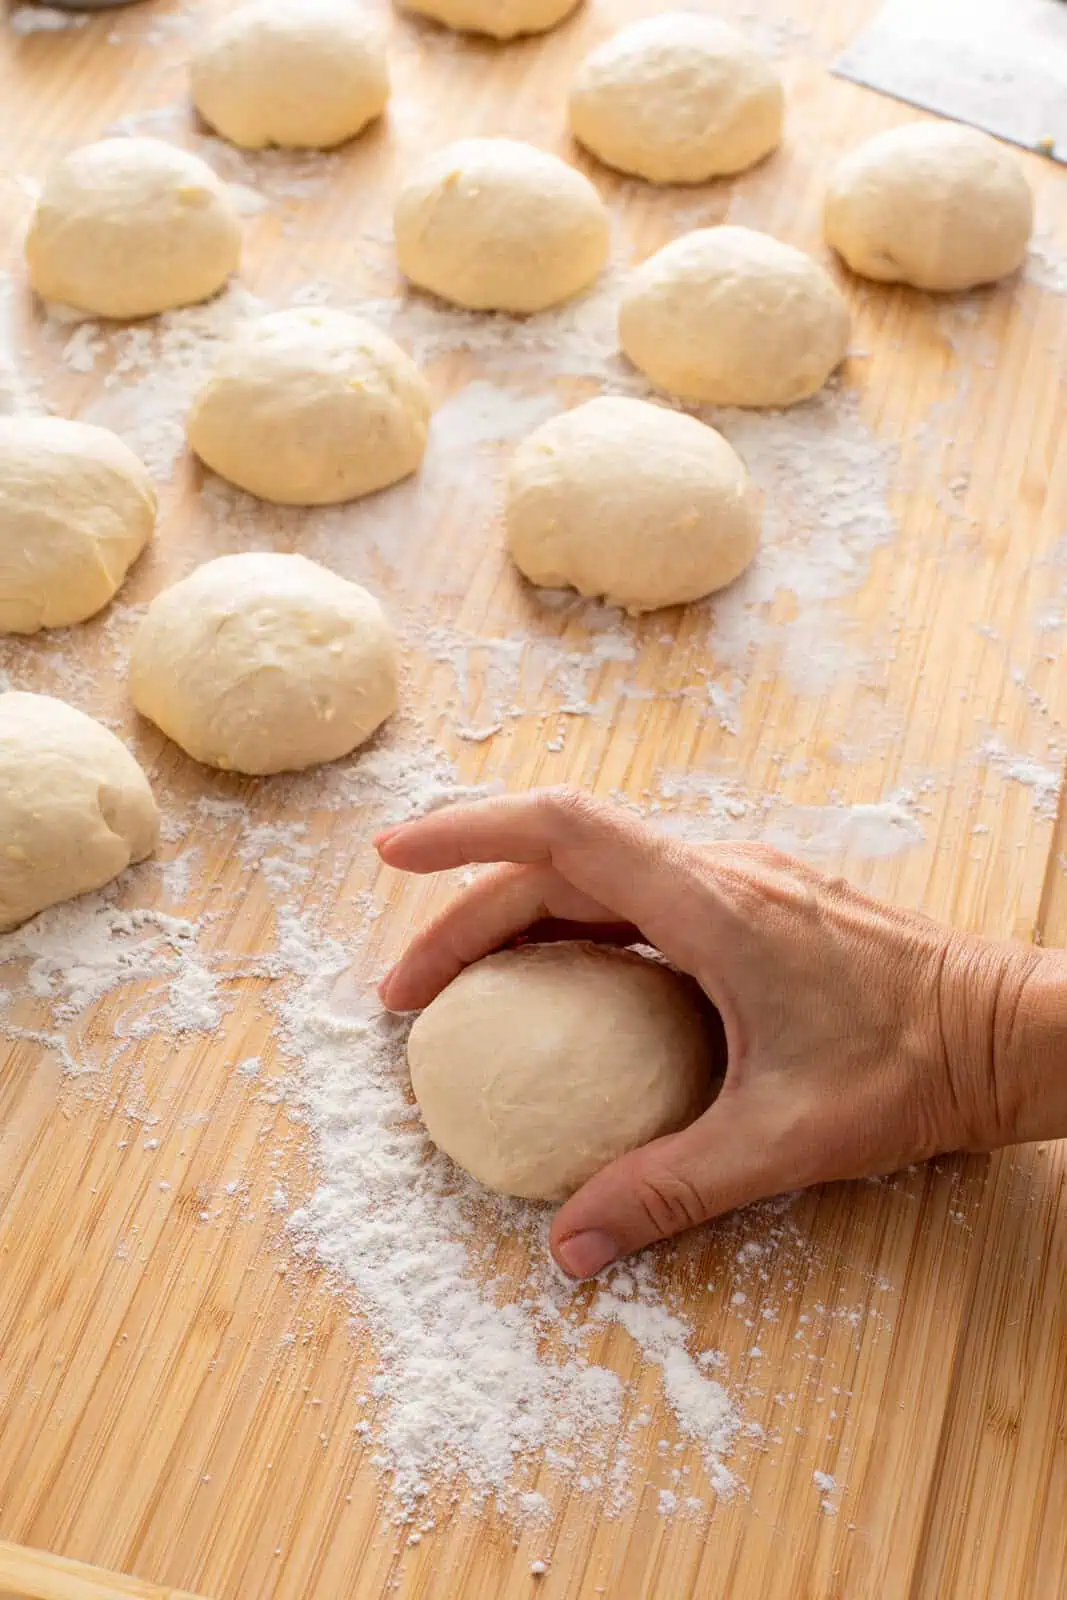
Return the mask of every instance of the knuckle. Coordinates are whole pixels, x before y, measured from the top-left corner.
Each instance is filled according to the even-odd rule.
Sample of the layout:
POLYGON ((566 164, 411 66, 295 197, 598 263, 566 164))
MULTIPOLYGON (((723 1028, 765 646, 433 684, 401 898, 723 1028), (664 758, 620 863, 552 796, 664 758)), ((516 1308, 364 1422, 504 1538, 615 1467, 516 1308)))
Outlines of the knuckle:
POLYGON ((665 1171, 656 1171, 642 1176, 638 1185, 636 1198, 641 1210, 658 1236, 669 1237, 707 1220, 710 1209, 708 1202, 696 1184, 682 1174, 665 1171))
POLYGON ((539 791, 537 798, 539 807, 545 812, 551 822, 566 824, 586 821, 597 815, 597 804, 590 796, 573 786, 558 786, 539 791))

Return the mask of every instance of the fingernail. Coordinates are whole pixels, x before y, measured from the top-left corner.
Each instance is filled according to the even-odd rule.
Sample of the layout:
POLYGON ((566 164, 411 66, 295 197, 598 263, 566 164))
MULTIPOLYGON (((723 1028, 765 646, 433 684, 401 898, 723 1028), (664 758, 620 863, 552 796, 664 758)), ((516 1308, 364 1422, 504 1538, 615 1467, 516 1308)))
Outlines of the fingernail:
POLYGON ((586 1279, 594 1276, 614 1261, 619 1253, 616 1243, 607 1233, 597 1230, 588 1230, 574 1235, 562 1242, 557 1249, 557 1259, 568 1276, 578 1279, 586 1279))
POLYGON ((375 848, 379 849, 401 830, 401 825, 394 825, 383 830, 374 836, 372 842, 375 848))
POLYGON ((396 968, 394 967, 389 970, 380 980, 377 986, 377 990, 379 998, 384 1006, 388 1007, 388 992, 393 979, 396 968))

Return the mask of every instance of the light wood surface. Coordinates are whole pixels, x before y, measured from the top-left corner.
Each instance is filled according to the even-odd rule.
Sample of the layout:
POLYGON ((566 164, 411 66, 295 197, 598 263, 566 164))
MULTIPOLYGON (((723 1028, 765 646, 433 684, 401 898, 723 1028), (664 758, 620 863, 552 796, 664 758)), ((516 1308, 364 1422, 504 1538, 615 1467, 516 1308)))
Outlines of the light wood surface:
MULTIPOLYGON (((600 1519, 574 1494, 547 1531, 515 1541, 503 1519, 461 1506, 417 1546, 393 1523, 367 1450, 352 1448, 358 1394, 375 1357, 329 1284, 280 1266, 276 1224, 264 1199, 279 1173, 264 1134, 287 1140, 286 1184, 295 1196, 313 1181, 304 1134, 244 1095, 229 1064, 266 1046, 266 1024, 253 980, 231 985, 232 1008, 218 1036, 144 1053, 144 1069, 173 1104, 155 1156, 123 1152, 123 1093, 84 1101, 65 1087, 55 1055, 29 1042, 8 1050, 0 1072, 0 1532, 13 1541, 223 1600, 309 1600, 342 1595, 636 1597, 754 1600, 1006 1600, 1067 1592, 1067 1204, 1061 1146, 1025 1148, 988 1160, 946 1160, 879 1185, 834 1188, 802 1199, 794 1217, 813 1245, 799 1272, 780 1262, 764 1292, 781 1309, 745 1407, 775 1441, 746 1464, 747 1495, 691 1521, 660 1517, 654 1439, 672 1434, 653 1373, 640 1377, 642 1398, 662 1410, 626 1512, 600 1519), (248 1213, 217 1230, 197 1227, 200 1194, 215 1191, 235 1160, 247 1180, 248 1213), (821 1509, 815 1469, 837 1477, 833 1514, 821 1509), (797 1352, 812 1307, 829 1308, 818 1339, 797 1352), (529 1565, 548 1550, 549 1571, 535 1581, 529 1565)), ((457 739, 447 667, 417 651, 406 692, 467 783, 502 777, 510 788, 565 780, 640 797, 663 768, 717 771, 798 806, 877 801, 903 787, 915 794, 922 842, 876 859, 844 846, 829 862, 875 891, 973 929, 1067 944, 1066 842, 1052 802, 988 747, 1058 765, 1067 692, 1058 631, 1040 624, 1062 602, 1067 501, 1067 298, 1028 280, 970 298, 958 312, 926 296, 849 284, 858 326, 846 378, 874 435, 900 447, 899 532, 843 609, 861 635, 891 638, 876 675, 842 674, 819 695, 798 693, 768 644, 749 664, 736 737, 677 693, 707 649, 702 632, 640 625, 641 660, 617 669, 650 688, 609 721, 584 720, 557 752, 532 719, 518 722, 504 750, 457 739)), ((639 6, 600 0, 553 36, 499 50, 396 20, 397 114, 330 165, 328 181, 249 218, 245 283, 282 303, 308 278, 348 275, 357 295, 393 292, 388 254, 367 249, 402 166, 430 139, 502 131, 568 153, 561 99, 575 60, 639 6)), ((864 0, 765 2, 745 8, 750 21, 785 41, 791 135, 779 155, 736 183, 666 197, 589 167, 639 255, 692 224, 731 217, 818 251, 820 193, 836 151, 913 113, 828 75, 825 65, 871 8, 864 0)), ((177 101, 193 6, 158 3, 134 10, 72 32, 4 38, 0 74, 0 214, 15 275, 29 179, 120 116, 177 101)), ((446 504, 404 581, 429 595, 446 561, 466 593, 448 606, 474 631, 503 633, 533 614, 514 579, 446 504)), ((738 1235, 720 1227, 685 1245, 677 1282, 725 1287, 690 1297, 689 1314, 742 1380, 751 1336, 726 1311, 738 1235)), ((105 664, 78 702, 116 717, 162 790, 250 798, 255 786, 202 773, 133 718, 105 664)), ((207 935, 221 952, 254 949, 264 911, 223 830, 203 831, 201 865, 184 909, 200 915, 217 880, 240 907, 207 935)), ((167 491, 161 540, 130 585, 135 604, 158 590, 181 549, 215 550, 192 467, 167 491)), ((56 408, 84 411, 102 380, 60 368, 30 300, 17 293, 13 315, 25 357, 56 408)), ((363 823, 353 813, 314 820, 352 855, 344 895, 378 886, 363 823)), ((1067 248, 1065 176, 1027 157, 1048 247, 1067 248)), ((369 959, 395 952, 431 897, 396 887, 369 959)), ((3 647, 3 666, 21 687, 51 684, 49 643, 3 647)), ((67 650, 88 668, 107 661, 102 626, 92 623, 67 650)), ((438 398, 477 368, 477 357, 435 364, 438 398)), ((605 1334, 599 1354, 633 1375, 634 1358, 618 1334, 605 1334)), ((84 1043, 107 1036, 118 1001, 94 1010, 84 1043)), ((74 1586, 18 1590, 42 1597, 111 1592, 74 1586)))
POLYGON ((48 1553, 16 1546, 0 1539, 0 1600, 198 1600, 195 1595, 95 1568, 48 1553))

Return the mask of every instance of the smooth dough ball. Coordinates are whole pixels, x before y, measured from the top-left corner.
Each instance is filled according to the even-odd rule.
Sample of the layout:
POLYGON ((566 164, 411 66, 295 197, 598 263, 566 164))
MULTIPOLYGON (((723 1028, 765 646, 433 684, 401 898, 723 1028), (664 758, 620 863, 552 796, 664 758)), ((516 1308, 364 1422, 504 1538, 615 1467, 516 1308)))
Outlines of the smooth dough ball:
POLYGON ((248 324, 227 347, 194 405, 187 428, 192 449, 207 466, 242 489, 265 500, 292 505, 326 505, 354 499, 391 485, 415 471, 425 453, 431 408, 427 380, 403 350, 373 325, 343 312, 319 308, 298 308, 270 314, 248 324))
POLYGON ((957 291, 992 282, 1016 270, 1024 260, 1033 225, 1033 194, 1018 162, 1000 143, 979 131, 946 121, 900 126, 869 139, 841 161, 834 172, 824 204, 825 238, 855 273, 877 281, 905 283, 927 291, 957 291))
POLYGON ((631 951, 576 941, 523 947, 487 957, 464 970, 415 1021, 407 1048, 412 1087, 431 1139, 459 1165, 492 1190, 530 1199, 560 1201, 619 1155, 691 1123, 708 1106, 713 1088, 711 1039, 692 985, 667 968, 631 951))
POLYGON ((111 600, 154 532, 157 509, 157 496, 145 466, 119 438, 104 428, 48 416, 0 418, 0 631, 22 634, 74 624, 93 616, 111 600))
POLYGON ((351 0, 255 0, 220 19, 195 50, 189 67, 193 102, 202 118, 233 144, 255 150, 269 146, 328 149, 351 139, 384 110, 390 91, 384 36, 365 11, 351 0))
POLYGON ((692 417, 635 399, 596 398, 546 422, 519 446, 512 461, 507 487, 506 524, 508 548, 519 569, 535 584, 555 588, 569 586, 637 613, 693 600, 728 585, 748 566, 758 547, 761 522, 760 500, 739 457, 720 434, 692 417))
POLYGON ((606 262, 611 237, 608 214, 591 182, 554 156, 521 142, 500 138, 462 140, 435 153, 402 188, 395 213, 397 255, 401 271, 418 286, 467 309, 534 313, 576 295, 594 280, 606 262))
POLYGON ((184 150, 152 138, 114 138, 76 149, 55 167, 45 181, 27 236, 26 251, 31 285, 40 296, 105 318, 136 319, 208 299, 221 289, 238 266, 241 248, 241 225, 225 186, 206 163, 184 150))
POLYGON ((146 858, 156 847, 159 829, 158 810, 145 773, 123 744, 105 727, 71 706, 45 695, 11 692, 0 694, 0 928, 10 928, 54 904, 104 886, 131 864, 146 858))
POLYGON ((714 19, 690 13, 669 13, 638 21, 601 45, 583 62, 570 93, 570 121, 575 137, 609 166, 660 184, 689 184, 741 172, 768 155, 781 141, 784 104, 783 84, 770 63, 733 28, 714 19))
POLYGON ((420 14, 457 31, 483 34, 499 40, 508 40, 518 36, 543 33, 555 27, 576 8, 581 0, 401 0, 404 9, 420 14))
POLYGON ((624 354, 658 387, 688 401, 740 407, 786 407, 809 396, 822 387, 847 352, 850 329, 849 307, 828 274, 808 255, 765 234, 740 227, 722 226, 685 234, 654 254, 632 273, 623 293, 618 326, 624 354))
POLYGON ((299 555, 259 553, 224 556, 202 566, 153 600, 135 638, 131 661, 131 691, 135 707, 189 754, 208 766, 254 775, 300 770, 343 757, 368 739, 397 706, 397 659, 392 633, 379 603, 365 590, 299 555))

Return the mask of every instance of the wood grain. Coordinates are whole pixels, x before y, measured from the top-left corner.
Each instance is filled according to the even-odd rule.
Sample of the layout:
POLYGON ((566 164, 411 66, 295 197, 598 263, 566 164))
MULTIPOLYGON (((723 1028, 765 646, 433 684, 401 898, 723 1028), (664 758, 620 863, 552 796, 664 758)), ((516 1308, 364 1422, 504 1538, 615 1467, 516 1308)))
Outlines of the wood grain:
MULTIPOLYGON (((418 1545, 394 1525, 354 1424, 374 1353, 335 1291, 310 1273, 280 1272, 277 1227, 266 1198, 280 1168, 294 1196, 314 1181, 303 1131, 242 1093, 231 1063, 272 1048, 256 981, 234 983, 222 1034, 171 1047, 148 1039, 137 1066, 169 1108, 150 1153, 122 1114, 135 1077, 125 1061, 104 1098, 79 1099, 51 1053, 28 1041, 11 1048, 0 1072, 0 1533, 17 1542, 225 1600, 299 1600, 338 1595, 621 1597, 895 1600, 1053 1596, 1067 1589, 1067 1336, 1064 1324, 1067 1215, 1061 1147, 1015 1150, 989 1161, 945 1161, 882 1184, 832 1188, 799 1201, 794 1220, 812 1248, 772 1267, 759 1302, 775 1309, 758 1373, 747 1356, 753 1337, 730 1311, 740 1234, 727 1224, 685 1244, 675 1272, 704 1345, 721 1350, 769 1444, 745 1460, 746 1496, 691 1521, 660 1517, 658 1439, 677 1440, 656 1381, 618 1330, 604 1334, 597 1355, 623 1372, 657 1419, 635 1456, 637 1497, 619 1516, 595 1517, 582 1494, 565 1497, 550 1528, 516 1537, 501 1517, 462 1506, 418 1545), (234 1171, 242 1173, 242 1199, 209 1231, 197 1217, 234 1171), (816 1469, 837 1478, 832 1514, 821 1508, 816 1469)), ((885 640, 876 673, 842 674, 819 694, 798 691, 771 640, 747 663, 736 736, 679 693, 708 657, 707 630, 683 617, 666 642, 657 624, 638 626, 639 660, 606 669, 601 696, 625 680, 648 689, 605 723, 586 718, 553 750, 533 716, 518 720, 503 749, 461 741, 449 712, 456 684, 431 651, 414 650, 406 693, 466 783, 501 777, 511 788, 563 780, 641 798, 662 770, 723 773, 795 807, 868 803, 909 788, 923 823, 921 844, 874 860, 846 842, 829 863, 880 894, 988 933, 1067 942, 1066 848, 1049 803, 998 753, 1056 753, 1067 706, 1057 633, 1039 623, 1063 598, 1062 537, 1067 520, 1067 301, 1025 280, 953 305, 906 291, 847 283, 858 326, 846 377, 868 427, 902 454, 893 504, 900 530, 841 613, 859 637, 885 640)), ((328 181, 249 218, 244 281, 267 300, 283 300, 309 278, 347 278, 360 295, 396 291, 388 250, 368 247, 404 165, 428 142, 471 132, 509 132, 575 157, 564 134, 563 91, 580 54, 640 8, 634 0, 604 0, 549 37, 499 49, 393 20, 398 112, 330 165, 328 181)), ((784 150, 751 175, 689 195, 658 195, 587 165, 638 255, 688 226, 730 217, 818 251, 820 196, 834 154, 913 113, 829 76, 825 64, 871 9, 866 0, 794 0, 787 13, 765 0, 752 20, 785 41, 791 129, 784 150)), ((123 13, 66 33, 3 39, 0 216, 15 271, 28 179, 123 115, 177 102, 192 8, 161 1, 123 13)), ((476 634, 537 627, 558 638, 576 625, 537 618, 516 580, 446 504, 404 582, 476 634)), ((98 623, 78 633, 88 710, 100 699, 168 795, 253 798, 255 786, 204 773, 130 716, 98 623)), ((225 904, 209 935, 217 953, 239 955, 264 940, 270 911, 227 837, 203 830, 203 871, 181 908, 192 918, 225 904)), ((160 541, 130 582, 131 601, 142 602, 218 538, 187 465, 167 495, 160 541)), ((76 414, 92 404, 101 379, 61 367, 34 306, 18 291, 14 326, 49 403, 76 414)), ((381 886, 357 815, 312 817, 313 829, 351 857, 340 898, 381 886)), ((396 884, 367 960, 393 954, 435 897, 396 884)), ((1063 173, 1027 158, 1049 240, 1067 243, 1063 173)), ((477 357, 440 359, 431 373, 440 401, 478 370, 477 357)), ((49 646, 30 644, 17 682, 49 684, 49 646)), ((107 1038, 120 1003, 112 996, 92 1012, 84 1044, 107 1038)), ((292 822, 283 801, 265 797, 263 815, 292 822)))
POLYGON ((44 1552, 31 1550, 0 1540, 0 1600, 198 1600, 195 1595, 111 1573, 44 1552))

